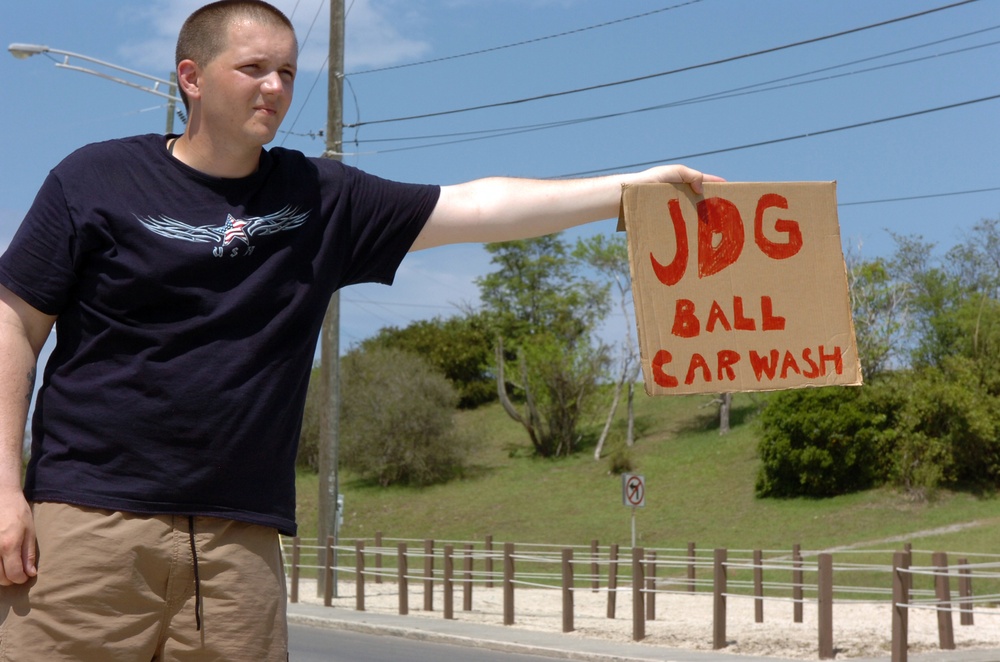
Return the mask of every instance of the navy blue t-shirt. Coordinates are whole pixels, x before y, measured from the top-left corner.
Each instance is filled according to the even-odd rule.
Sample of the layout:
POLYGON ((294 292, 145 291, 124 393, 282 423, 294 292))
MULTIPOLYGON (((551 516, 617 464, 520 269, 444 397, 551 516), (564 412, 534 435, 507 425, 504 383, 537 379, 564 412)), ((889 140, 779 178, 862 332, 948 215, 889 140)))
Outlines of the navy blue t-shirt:
POLYGON ((243 179, 213 179, 168 156, 162 135, 147 135, 84 146, 52 170, 0 264, 0 282, 38 310, 56 316, 57 344, 46 366, 35 409, 25 489, 27 498, 133 512, 207 515, 258 523, 292 535, 295 529, 294 460, 316 342, 330 295, 338 288, 359 282, 391 283, 398 266, 437 203, 439 187, 388 182, 332 160, 308 158, 296 151, 274 148, 262 154, 259 171, 243 179))

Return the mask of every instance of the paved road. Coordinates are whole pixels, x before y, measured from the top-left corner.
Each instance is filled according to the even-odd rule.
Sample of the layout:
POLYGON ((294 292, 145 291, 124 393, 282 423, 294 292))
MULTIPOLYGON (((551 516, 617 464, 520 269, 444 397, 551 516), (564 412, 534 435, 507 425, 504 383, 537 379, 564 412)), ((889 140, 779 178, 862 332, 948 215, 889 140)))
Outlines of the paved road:
POLYGON ((552 662, 552 657, 542 657, 420 641, 396 636, 382 636, 328 628, 289 624, 290 648, 290 662, 399 662, 403 659, 407 662, 552 662))
MULTIPOLYGON (((688 651, 640 643, 607 640, 520 628, 424 617, 328 608, 302 603, 289 605, 292 662, 548 662, 554 659, 596 662, 803 662, 785 658, 735 655, 726 651, 688 651)), ((1000 662, 1000 650, 967 649, 954 651, 935 651, 909 655, 909 662, 1000 662)), ((855 658, 850 662, 890 662, 889 655, 875 658, 855 658)))

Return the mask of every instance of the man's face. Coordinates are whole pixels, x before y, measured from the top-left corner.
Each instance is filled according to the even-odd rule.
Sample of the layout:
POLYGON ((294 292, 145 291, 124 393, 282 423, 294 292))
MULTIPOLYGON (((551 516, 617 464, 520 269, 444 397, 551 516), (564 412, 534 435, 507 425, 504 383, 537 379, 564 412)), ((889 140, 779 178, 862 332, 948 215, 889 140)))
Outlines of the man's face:
POLYGON ((238 141, 228 146, 262 146, 273 139, 291 103, 297 60, 297 46, 294 33, 286 28, 266 25, 246 20, 230 23, 226 48, 200 69, 202 119, 210 133, 228 141, 238 141))

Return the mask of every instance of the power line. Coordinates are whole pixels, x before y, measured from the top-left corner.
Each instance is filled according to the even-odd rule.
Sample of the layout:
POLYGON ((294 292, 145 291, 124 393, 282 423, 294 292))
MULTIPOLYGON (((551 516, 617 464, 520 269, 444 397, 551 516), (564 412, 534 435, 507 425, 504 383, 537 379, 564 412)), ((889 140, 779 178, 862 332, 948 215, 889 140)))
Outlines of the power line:
POLYGON ((963 0, 951 4, 826 35, 760 50, 660 72, 607 83, 597 84, 589 86, 506 101, 422 114, 377 120, 361 121, 351 124, 344 124, 345 128, 358 128, 362 126, 416 120, 521 104, 629 84, 733 62, 832 39, 924 16, 979 1, 980 0, 963 0))
POLYGON ((838 203, 838 207, 855 206, 888 203, 955 196, 1000 191, 1000 187, 985 188, 947 192, 900 197, 899 197, 850 202, 838 203))
POLYGON ((944 52, 837 74, 793 82, 788 81, 894 55, 993 30, 1000 29, 999 25, 981 30, 844 63, 708 94, 651 106, 598 115, 503 128, 483 129, 432 135, 376 139, 354 140, 355 145, 383 142, 395 142, 452 138, 452 140, 372 151, 365 154, 381 154, 442 146, 515 135, 530 132, 558 128, 659 110, 732 98, 832 80, 958 54, 998 45, 999 40, 944 52))
POLYGON ((578 177, 599 174, 614 171, 627 170, 659 164, 748 149, 808 138, 910 118, 985 102, 1000 99, 1000 94, 980 98, 878 119, 827 129, 731 147, 659 159, 613 167, 597 169, 561 175, 552 178, 565 178, 578 177))
POLYGON ((592 30, 606 27, 650 16, 701 2, 703 0, 690 0, 679 4, 665 7, 626 17, 546 36, 534 38, 512 43, 473 51, 414 62, 383 67, 348 73, 347 77, 412 67, 447 61, 494 52, 577 34, 592 30))
MULTIPOLYGON (((321 77, 326 70, 329 60, 329 52, 327 54, 323 64, 317 73, 303 103, 291 124, 290 129, 286 131, 281 143, 282 146, 289 135, 296 135, 293 131, 309 101, 321 77)), ((323 8, 324 8, 327 0, 323 0, 319 5, 310 25, 300 49, 304 50, 308 42, 313 29, 323 8)), ((298 1, 293 9, 292 16, 298 8, 298 1)))

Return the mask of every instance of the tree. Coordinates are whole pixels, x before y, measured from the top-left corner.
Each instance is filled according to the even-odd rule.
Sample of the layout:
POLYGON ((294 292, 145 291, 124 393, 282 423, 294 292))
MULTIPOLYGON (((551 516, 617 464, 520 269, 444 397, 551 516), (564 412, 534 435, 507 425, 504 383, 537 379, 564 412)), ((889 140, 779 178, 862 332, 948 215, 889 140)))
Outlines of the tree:
POLYGON ((580 264, 571 258, 562 239, 556 234, 541 238, 486 245, 497 270, 477 280, 485 310, 493 321, 498 335, 497 368, 498 395, 508 415, 525 427, 536 454, 547 457, 567 455, 574 452, 580 437, 579 426, 608 364, 608 349, 591 337, 595 324, 607 310, 608 288, 585 280, 575 269, 580 264), (523 401, 523 411, 519 411, 513 402, 516 397, 523 401))
POLYGON ((635 326, 631 310, 631 275, 627 244, 624 234, 609 236, 599 234, 587 239, 578 240, 573 255, 613 283, 618 295, 618 301, 625 324, 625 331, 619 358, 620 372, 614 388, 612 401, 600 436, 595 446, 594 459, 599 460, 606 441, 610 432, 615 414, 619 405, 623 389, 627 387, 627 428, 625 444, 630 448, 634 443, 635 427, 634 406, 634 391, 641 367, 639 352, 635 339, 635 326))
POLYGON ((484 247, 492 255, 491 262, 498 269, 477 279, 481 299, 498 333, 512 346, 541 332, 547 332, 571 344, 592 331, 594 325, 608 310, 607 288, 586 280, 577 271, 578 263, 572 259, 560 235, 548 235, 538 238, 490 244, 484 247))
POLYGON ((341 364, 342 396, 340 459, 343 466, 382 486, 399 483, 425 485, 449 479, 461 473, 471 450, 471 438, 459 434, 454 425, 453 416, 458 397, 450 382, 421 357, 396 349, 376 349, 366 351, 356 350, 346 355, 341 364))
POLYGON ((491 369, 494 340, 488 317, 481 313, 470 313, 465 315, 417 321, 403 328, 389 327, 382 328, 376 335, 363 341, 360 345, 361 350, 380 348, 395 348, 422 356, 449 379, 459 392, 459 408, 473 408, 496 399, 495 379, 491 369))
POLYGON ((320 372, 318 368, 313 368, 309 384, 297 452, 296 467, 315 473, 319 471, 319 431, 322 402, 322 385, 320 381, 320 372))
POLYGON ((997 219, 978 223, 963 243, 947 251, 943 260, 935 259, 933 247, 918 237, 896 237, 897 249, 891 259, 850 263, 849 271, 859 350, 868 385, 863 389, 820 389, 815 393, 783 393, 773 397, 761 421, 763 433, 759 448, 762 464, 757 493, 776 496, 832 494, 876 484, 892 483, 923 499, 941 486, 993 492, 1000 487, 1000 223, 997 219), (866 449, 879 449, 876 458, 866 454, 866 449))
POLYGON ((848 252, 846 261, 849 291, 859 357, 863 357, 862 368, 865 379, 869 381, 888 369, 903 347, 906 318, 906 303, 910 288, 907 283, 894 278, 885 260, 879 259, 868 261, 861 260, 856 254, 848 252))

